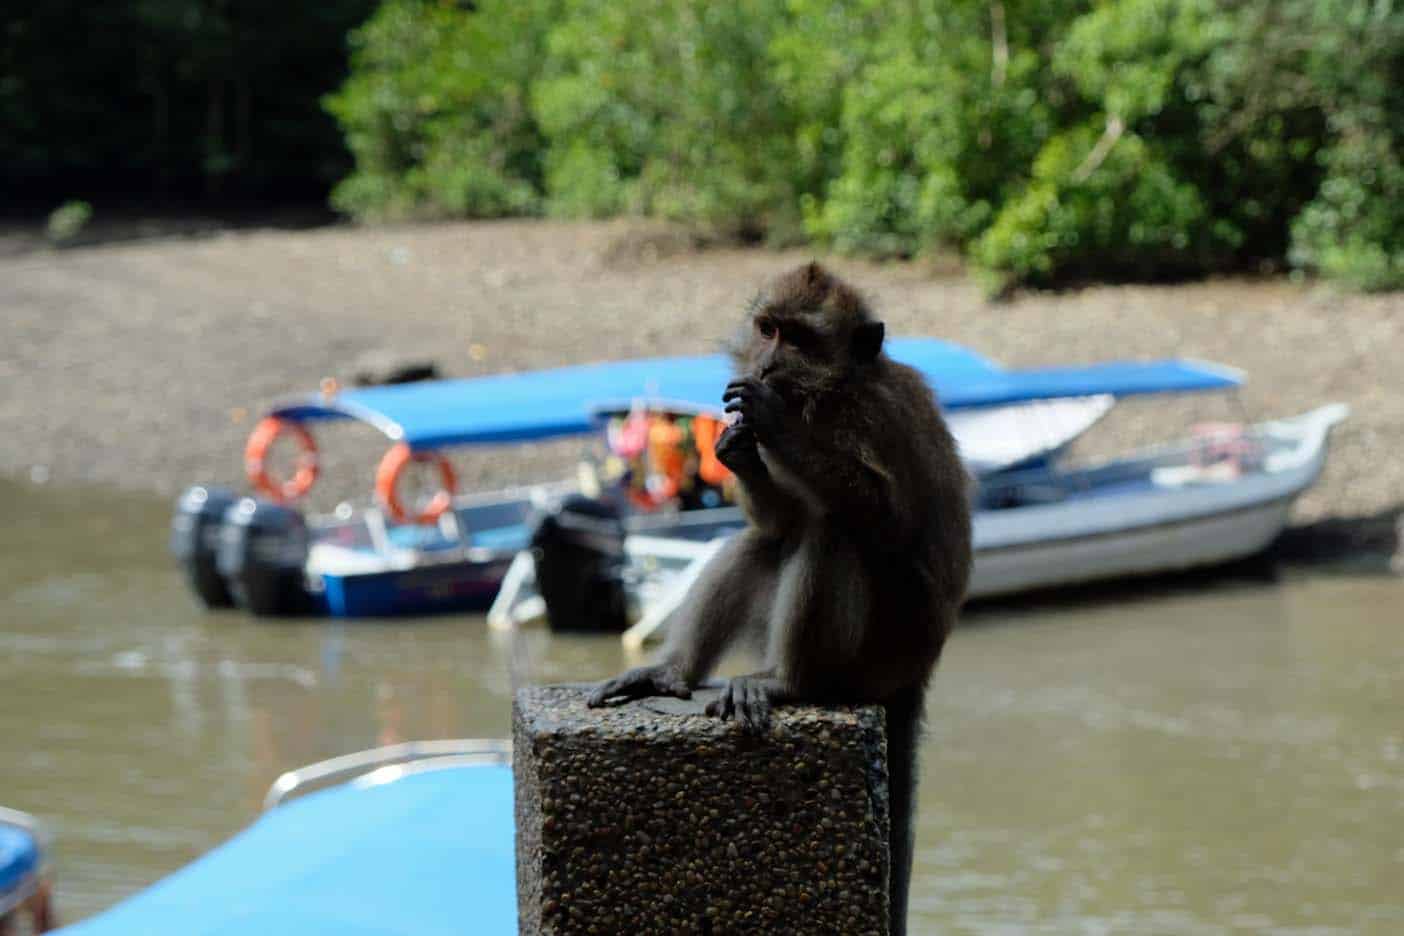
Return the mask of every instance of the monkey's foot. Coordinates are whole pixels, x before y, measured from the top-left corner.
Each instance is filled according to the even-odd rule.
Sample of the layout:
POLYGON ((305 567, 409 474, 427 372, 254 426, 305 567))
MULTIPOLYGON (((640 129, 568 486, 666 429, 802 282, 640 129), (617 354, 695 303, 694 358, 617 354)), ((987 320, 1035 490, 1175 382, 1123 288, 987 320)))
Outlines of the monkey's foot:
POLYGON ((659 664, 632 669, 603 683, 592 692, 587 701, 588 707, 597 707, 630 700, 655 696, 671 696, 684 699, 691 698, 691 689, 680 670, 670 664, 659 664))
POLYGON ((768 673, 758 673, 730 678, 719 697, 707 706, 707 714, 726 720, 734 717, 746 730, 759 732, 769 730, 772 707, 784 701, 785 695, 781 681, 768 673))

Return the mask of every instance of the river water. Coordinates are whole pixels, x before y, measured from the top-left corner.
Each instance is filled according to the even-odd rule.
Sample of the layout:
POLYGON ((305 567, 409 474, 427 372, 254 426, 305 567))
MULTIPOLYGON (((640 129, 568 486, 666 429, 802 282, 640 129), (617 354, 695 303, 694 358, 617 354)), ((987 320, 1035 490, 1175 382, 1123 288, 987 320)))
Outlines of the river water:
MULTIPOLYGON (((914 933, 1400 933, 1404 924, 1404 581, 1385 575, 1339 571, 1285 574, 1272 582, 1224 578, 1081 594, 1068 601, 977 609, 951 640, 931 694, 913 904, 914 933)), ((399 739, 508 735, 513 674, 533 682, 593 680, 627 664, 614 638, 553 638, 539 631, 503 641, 475 617, 371 623, 269 622, 197 610, 164 553, 166 502, 100 491, 0 483, 6 542, 0 557, 0 802, 45 818, 56 840, 59 909, 69 921, 94 913, 197 857, 252 819, 268 786, 284 769, 399 739)))

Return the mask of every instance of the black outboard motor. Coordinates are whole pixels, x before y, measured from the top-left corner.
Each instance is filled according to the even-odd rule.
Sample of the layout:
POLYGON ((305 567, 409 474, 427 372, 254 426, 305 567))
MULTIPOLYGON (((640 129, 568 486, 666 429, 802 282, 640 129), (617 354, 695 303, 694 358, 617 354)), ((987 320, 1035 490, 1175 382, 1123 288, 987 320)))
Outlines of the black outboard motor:
POLYGON ((619 632, 627 628, 627 602, 622 575, 624 563, 624 526, 617 508, 576 494, 538 521, 532 534, 531 547, 535 562, 537 588, 546 605, 551 629, 561 631, 619 632))
POLYGON ((236 602, 256 615, 283 616, 306 613, 312 605, 306 586, 304 568, 311 540, 301 513, 289 507, 245 497, 229 507, 224 519, 224 527, 217 556, 217 566, 236 602))
POLYGON ((216 556, 225 512, 238 498, 231 490, 217 487, 192 486, 179 498, 172 521, 169 547, 172 554, 182 566, 190 586, 206 608, 229 608, 235 602, 216 566, 216 556))

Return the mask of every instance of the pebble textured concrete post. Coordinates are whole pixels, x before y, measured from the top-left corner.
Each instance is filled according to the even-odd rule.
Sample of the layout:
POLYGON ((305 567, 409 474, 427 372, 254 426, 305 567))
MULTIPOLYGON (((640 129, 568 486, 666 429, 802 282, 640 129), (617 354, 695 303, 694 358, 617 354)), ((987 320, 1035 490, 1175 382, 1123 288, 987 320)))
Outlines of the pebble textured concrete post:
POLYGON ((586 708, 586 686, 523 688, 514 701, 514 735, 519 923, 521 934, 659 934, 804 933, 883 934, 887 933, 888 807, 883 713, 878 707, 777 708, 770 733, 756 737, 701 712, 714 690, 700 690, 691 701, 656 699, 603 709, 586 708))

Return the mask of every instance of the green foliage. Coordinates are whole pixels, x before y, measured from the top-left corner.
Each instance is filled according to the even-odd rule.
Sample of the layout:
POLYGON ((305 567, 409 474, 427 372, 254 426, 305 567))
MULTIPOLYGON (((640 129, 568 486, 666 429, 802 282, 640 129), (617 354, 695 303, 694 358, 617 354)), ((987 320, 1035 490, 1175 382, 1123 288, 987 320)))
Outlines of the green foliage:
POLYGON ((1148 276, 1287 261, 1373 289, 1404 285, 1404 11, 1377 0, 838 0, 787 0, 770 4, 719 4, 696 0, 529 0, 457 5, 427 0, 387 0, 355 40, 354 76, 329 102, 357 158, 357 170, 337 191, 337 204, 361 216, 514 214, 541 211, 568 216, 653 215, 780 241, 803 237, 858 253, 901 256, 949 246, 963 250, 992 289, 1083 275, 1148 276))
POLYGON ((1400 162, 1398 142, 1392 143, 1389 135, 1382 132, 1342 141, 1324 154, 1327 175, 1317 196, 1293 222, 1293 258, 1297 263, 1366 290, 1404 289, 1404 188, 1404 166, 1400 162))
POLYGON ((369 218, 452 216, 487 217, 530 213, 538 209, 541 178, 540 154, 545 144, 528 109, 528 92, 541 64, 545 24, 554 19, 557 4, 548 0, 486 0, 474 8, 419 0, 386 0, 368 23, 352 34, 352 77, 325 103, 342 127, 358 168, 333 191, 333 204, 346 212, 369 218))
POLYGON ((71 243, 82 231, 91 219, 94 210, 88 202, 79 200, 70 200, 65 202, 49 214, 46 226, 46 233, 49 241, 56 245, 71 243))
POLYGON ((1114 141, 1096 126, 1086 125, 1054 136, 1036 159, 1030 184, 1002 207, 995 221, 974 241, 971 251, 987 284, 994 292, 1014 282, 1043 282, 1058 274, 1106 270, 1147 275, 1187 265, 1187 258, 1205 247, 1211 236, 1211 220, 1196 188, 1177 177, 1169 161, 1142 138, 1124 132, 1114 141), (1105 146, 1105 159, 1089 169, 1099 146, 1105 146))
POLYGON ((1292 223, 1292 261, 1367 290, 1404 288, 1404 98, 1404 11, 1396 11, 1391 3, 1349 3, 1318 0, 1289 0, 1281 14, 1287 25, 1286 36, 1314 36, 1304 55, 1283 36, 1268 48, 1275 59, 1289 59, 1300 83, 1310 91, 1312 103, 1326 114, 1331 132, 1317 159, 1325 175, 1314 198, 1292 223))
POLYGON ((810 233, 848 250, 905 255, 935 244, 963 244, 989 224, 997 206, 1021 185, 1039 148, 1055 128, 1053 102, 1062 96, 1031 47, 1056 35, 1058 4, 1001 3, 1002 27, 998 43, 992 39, 991 8, 986 3, 915 3, 893 17, 874 43, 865 66, 845 89, 841 125, 844 146, 841 171, 828 190, 824 205, 808 215, 810 233))
POLYGON ((603 5, 585 0, 572 0, 550 36, 548 69, 532 95, 533 111, 551 145, 546 160, 545 190, 552 210, 560 214, 596 216, 623 212, 644 213, 742 232, 794 227, 796 138, 795 115, 770 77, 769 43, 782 16, 771 4, 720 4, 702 0, 661 0, 603 5))

